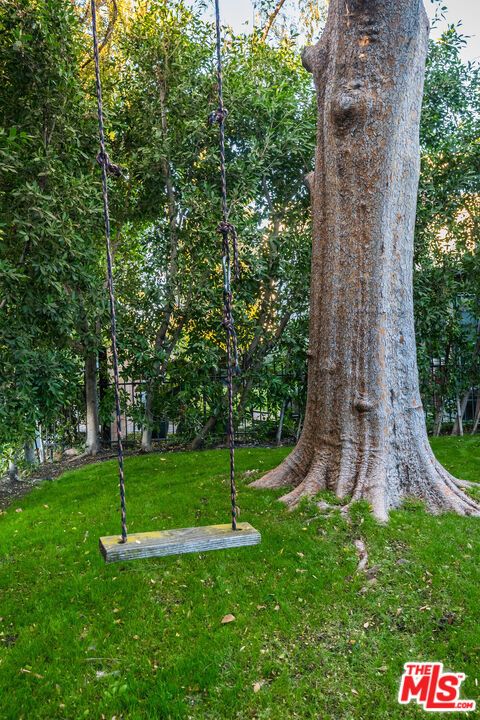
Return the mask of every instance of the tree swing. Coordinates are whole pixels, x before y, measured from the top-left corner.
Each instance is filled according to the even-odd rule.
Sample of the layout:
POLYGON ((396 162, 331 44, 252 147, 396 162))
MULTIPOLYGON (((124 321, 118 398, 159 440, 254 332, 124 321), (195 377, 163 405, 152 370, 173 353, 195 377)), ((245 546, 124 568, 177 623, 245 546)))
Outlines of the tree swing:
POLYGON ((120 176, 120 167, 111 163, 105 148, 105 140, 95 0, 91 0, 92 28, 100 150, 96 157, 101 169, 109 302, 111 325, 111 344, 113 364, 115 407, 118 447, 118 462, 121 517, 121 536, 106 536, 99 539, 100 550, 107 563, 131 559, 163 556, 259 544, 261 535, 248 522, 237 523, 237 516, 234 455, 235 449, 233 418, 233 371, 238 367, 236 337, 232 312, 232 295, 230 282, 232 261, 235 275, 238 275, 237 238, 235 228, 228 220, 226 184, 225 146, 224 124, 227 113, 223 103, 221 48, 221 34, 219 8, 219 0, 215 0, 218 107, 208 118, 210 126, 218 122, 219 131, 222 219, 217 229, 222 238, 223 296, 224 300, 223 323, 226 333, 228 404, 228 434, 230 457, 231 524, 219 525, 127 534, 125 488, 119 381, 119 369, 116 330, 116 314, 112 263, 110 222, 107 175, 120 176))

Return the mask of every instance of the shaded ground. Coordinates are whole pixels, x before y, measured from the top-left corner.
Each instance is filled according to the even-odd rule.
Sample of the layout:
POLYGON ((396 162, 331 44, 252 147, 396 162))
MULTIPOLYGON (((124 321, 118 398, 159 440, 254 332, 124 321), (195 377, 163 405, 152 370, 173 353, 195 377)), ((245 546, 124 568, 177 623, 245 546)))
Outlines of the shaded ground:
MULTIPOLYGON (((397 705, 398 683, 405 661, 438 660, 454 671, 467 673, 461 696, 478 701, 480 574, 480 520, 449 515, 429 517, 416 502, 393 514, 387 527, 374 523, 365 504, 354 506, 349 522, 337 511, 323 514, 313 502, 290 514, 277 501, 278 493, 253 491, 247 484, 280 461, 289 449, 239 449, 237 457, 241 519, 251 522, 262 534, 262 544, 256 547, 105 566, 97 550, 98 536, 119 532, 116 462, 92 464, 40 485, 0 515, 0 717, 4 720, 76 720, 80 718, 138 720, 314 720, 396 720, 419 717, 419 707, 397 705), (359 550, 369 554, 364 568, 358 573, 359 550), (236 619, 222 625, 228 613, 236 619)), ((128 520, 131 531, 227 522, 229 509, 228 451, 136 456, 126 461, 128 520)), ((466 480, 479 480, 480 440, 442 438, 433 444, 442 462, 466 480)))
MULTIPOLYGON (((4 509, 13 502, 20 499, 37 485, 45 480, 52 480, 58 477, 67 471, 77 469, 85 465, 112 459, 117 455, 110 450, 98 453, 95 457, 83 455, 79 457, 51 463, 46 463, 34 468, 30 475, 24 475, 15 480, 11 480, 8 476, 0 477, 0 509, 4 509)), ((136 451, 128 454, 138 454, 136 451)))

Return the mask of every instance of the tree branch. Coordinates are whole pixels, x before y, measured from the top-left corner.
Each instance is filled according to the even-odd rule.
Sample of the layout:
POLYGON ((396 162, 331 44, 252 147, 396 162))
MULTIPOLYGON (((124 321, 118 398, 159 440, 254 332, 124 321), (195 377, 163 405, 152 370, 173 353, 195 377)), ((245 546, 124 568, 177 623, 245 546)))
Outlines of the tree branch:
MULTIPOLYGON (((99 45, 98 52, 101 53, 107 44, 111 37, 117 20, 118 14, 118 8, 116 0, 111 0, 113 9, 109 19, 106 31, 103 39, 99 45)), ((81 69, 82 69, 89 65, 93 60, 93 56, 91 56, 81 65, 81 69)))
POLYGON ((261 40, 265 42, 271 29, 274 24, 281 9, 284 4, 285 0, 278 0, 278 1, 273 11, 270 15, 264 28, 261 40))

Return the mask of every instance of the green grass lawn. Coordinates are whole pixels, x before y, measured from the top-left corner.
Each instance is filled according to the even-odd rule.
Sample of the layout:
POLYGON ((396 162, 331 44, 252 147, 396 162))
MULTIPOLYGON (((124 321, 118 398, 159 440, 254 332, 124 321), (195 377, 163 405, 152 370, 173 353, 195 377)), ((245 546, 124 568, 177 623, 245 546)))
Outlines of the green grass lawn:
MULTIPOLYGON (((364 505, 355 505, 350 526, 339 514, 321 515, 313 502, 290 514, 277 501, 278 493, 247 489, 248 481, 278 463, 288 449, 239 449, 237 459, 241 519, 251 522, 262 534, 261 546, 104 566, 97 548, 98 536, 119 532, 116 463, 94 464, 41 485, 0 517, 0 718, 14 720, 101 718, 121 720, 183 718, 223 720, 232 718, 361 720, 422 717, 423 711, 415 705, 399 706, 396 700, 400 675, 405 661, 438 660, 454 671, 467 673, 461 696, 478 701, 480 592, 479 571, 480 519, 428 515, 414 502, 392 514, 388 527, 375 524, 364 505), (355 572, 358 560, 353 540, 363 537, 377 575, 371 580, 355 572), (236 622, 220 624, 226 613, 233 613, 236 622)), ((136 531, 228 522, 227 452, 223 451, 134 457, 126 461, 129 530, 136 531)), ((465 479, 480 480, 480 439, 435 439, 433 448, 448 468, 465 479)))

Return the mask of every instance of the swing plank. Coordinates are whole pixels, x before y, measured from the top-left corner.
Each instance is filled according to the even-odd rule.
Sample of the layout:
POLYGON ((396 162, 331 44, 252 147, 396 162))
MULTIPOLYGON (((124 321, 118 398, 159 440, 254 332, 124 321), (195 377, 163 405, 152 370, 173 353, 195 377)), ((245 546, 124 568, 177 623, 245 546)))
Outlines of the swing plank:
POLYGON ((99 542, 100 551, 106 563, 143 558, 158 557, 196 552, 200 552, 255 545, 261 542, 261 534, 246 522, 237 524, 237 530, 232 530, 231 525, 227 524, 130 534, 126 543, 119 543, 119 535, 100 537, 99 542))

